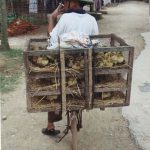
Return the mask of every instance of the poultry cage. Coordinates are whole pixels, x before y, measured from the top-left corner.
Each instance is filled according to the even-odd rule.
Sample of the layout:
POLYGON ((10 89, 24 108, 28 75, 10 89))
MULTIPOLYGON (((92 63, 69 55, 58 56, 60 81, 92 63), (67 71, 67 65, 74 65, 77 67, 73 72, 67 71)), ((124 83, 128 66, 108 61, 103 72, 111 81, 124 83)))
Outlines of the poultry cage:
POLYGON ((27 43, 26 47, 24 51, 24 57, 26 77, 27 108, 29 112, 47 111, 66 110, 70 110, 89 109, 98 108, 103 109, 106 107, 114 107, 125 106, 129 105, 131 88, 134 48, 128 45, 120 38, 113 34, 109 34, 107 35, 103 35, 91 36, 90 38, 92 42, 96 40, 99 41, 97 44, 93 44, 90 48, 76 49, 63 49, 59 47, 57 50, 47 50, 47 39, 30 39, 27 43))
POLYGON ((93 81, 92 86, 92 100, 90 104, 91 109, 92 108, 97 108, 103 109, 106 107, 111 107, 128 106, 130 102, 131 85, 132 77, 132 73, 134 54, 134 49, 133 47, 126 44, 125 41, 118 37, 114 34, 110 34, 108 35, 102 35, 94 36, 90 37, 94 40, 97 39, 100 41, 99 44, 93 46, 92 57, 92 75, 90 80, 93 81))
POLYGON ((63 51, 61 50, 54 50, 50 51, 46 49, 47 39, 30 39, 28 43, 27 48, 24 52, 24 56, 26 72, 26 77, 27 101, 28 111, 32 112, 41 111, 52 111, 59 110, 63 108, 67 107, 67 110, 78 109, 85 108, 86 102, 86 93, 87 88, 85 88, 87 83, 86 81, 87 73, 87 69, 85 69, 87 62, 87 49, 69 50, 68 49, 63 51))

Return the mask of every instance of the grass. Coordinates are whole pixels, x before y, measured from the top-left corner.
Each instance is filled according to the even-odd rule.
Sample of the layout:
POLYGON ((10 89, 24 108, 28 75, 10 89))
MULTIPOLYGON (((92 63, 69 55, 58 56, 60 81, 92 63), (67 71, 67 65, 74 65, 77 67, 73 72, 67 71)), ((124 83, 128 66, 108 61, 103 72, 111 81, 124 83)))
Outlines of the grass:
POLYGON ((4 52, 0 52, 0 59, 1 57, 0 62, 0 90, 3 94, 4 93, 14 90, 18 83, 20 77, 23 70, 23 61, 22 50, 18 49, 12 49, 12 50, 4 52))

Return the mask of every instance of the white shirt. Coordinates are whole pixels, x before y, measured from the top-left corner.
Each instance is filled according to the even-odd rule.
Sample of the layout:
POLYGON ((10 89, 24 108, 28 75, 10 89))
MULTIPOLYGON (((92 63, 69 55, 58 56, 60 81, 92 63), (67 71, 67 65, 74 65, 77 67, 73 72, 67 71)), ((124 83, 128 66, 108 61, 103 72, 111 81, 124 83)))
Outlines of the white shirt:
POLYGON ((56 43, 58 43, 58 37, 64 33, 66 33, 74 31, 78 32, 81 35, 95 35, 99 33, 98 28, 97 22, 96 21, 94 17, 88 14, 80 14, 72 12, 73 13, 66 13, 62 15, 59 21, 50 34, 51 39, 50 40, 50 41, 52 45, 56 43))

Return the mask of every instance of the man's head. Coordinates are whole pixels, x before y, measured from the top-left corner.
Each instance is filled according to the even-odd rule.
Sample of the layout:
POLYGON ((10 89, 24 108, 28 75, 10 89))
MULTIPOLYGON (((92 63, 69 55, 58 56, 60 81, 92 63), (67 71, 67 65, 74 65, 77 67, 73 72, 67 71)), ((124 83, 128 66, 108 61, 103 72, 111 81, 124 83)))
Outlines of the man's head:
POLYGON ((68 9, 79 9, 80 7, 79 1, 77 0, 64 0, 64 8, 66 12, 68 9))
POLYGON ((72 9, 78 9, 83 7, 85 5, 94 3, 93 2, 93 0, 64 0, 64 8, 65 10, 72 9))

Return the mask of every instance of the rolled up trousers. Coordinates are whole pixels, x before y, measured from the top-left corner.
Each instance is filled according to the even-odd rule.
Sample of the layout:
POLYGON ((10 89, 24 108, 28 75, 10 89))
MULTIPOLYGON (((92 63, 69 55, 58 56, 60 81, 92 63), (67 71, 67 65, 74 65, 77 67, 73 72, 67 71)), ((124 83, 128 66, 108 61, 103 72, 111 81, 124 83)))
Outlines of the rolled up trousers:
POLYGON ((52 122, 50 123, 56 122, 62 120, 62 111, 56 111, 58 112, 53 111, 55 112, 48 112, 48 122, 52 122))

